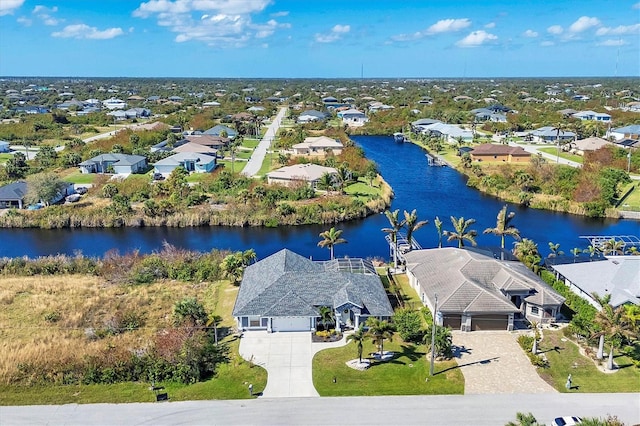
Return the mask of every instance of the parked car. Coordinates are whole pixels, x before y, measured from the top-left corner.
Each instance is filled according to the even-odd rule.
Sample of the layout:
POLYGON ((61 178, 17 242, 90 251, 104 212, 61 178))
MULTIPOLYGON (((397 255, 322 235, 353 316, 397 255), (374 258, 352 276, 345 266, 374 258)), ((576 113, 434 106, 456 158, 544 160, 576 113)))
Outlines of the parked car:
POLYGON ((153 176, 153 180, 163 180, 165 179, 163 175, 160 173, 154 173, 153 176))
POLYGON ((578 425, 582 422, 580 417, 572 416, 566 416, 562 417, 558 417, 553 420, 552 425, 553 426, 569 426, 578 425))
POLYGON ((77 202, 80 200, 81 196, 80 194, 72 194, 64 198, 67 203, 72 203, 77 202))
POLYGON ((78 187, 74 189, 77 194, 83 195, 87 193, 88 191, 89 190, 85 187, 78 187))
POLYGON ((27 210, 38 210, 43 208, 45 206, 41 204, 32 204, 27 207, 27 210))

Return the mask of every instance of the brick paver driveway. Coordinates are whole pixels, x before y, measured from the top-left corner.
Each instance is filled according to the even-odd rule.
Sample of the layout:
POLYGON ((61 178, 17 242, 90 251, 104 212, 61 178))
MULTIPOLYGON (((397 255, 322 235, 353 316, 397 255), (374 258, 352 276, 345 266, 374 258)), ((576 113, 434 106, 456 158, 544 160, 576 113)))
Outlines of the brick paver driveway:
POLYGON ((518 333, 503 331, 481 331, 467 332, 453 331, 453 343, 457 348, 455 355, 465 379, 465 394, 487 394, 544 393, 555 392, 557 391, 539 377, 534 367, 517 342, 518 333))

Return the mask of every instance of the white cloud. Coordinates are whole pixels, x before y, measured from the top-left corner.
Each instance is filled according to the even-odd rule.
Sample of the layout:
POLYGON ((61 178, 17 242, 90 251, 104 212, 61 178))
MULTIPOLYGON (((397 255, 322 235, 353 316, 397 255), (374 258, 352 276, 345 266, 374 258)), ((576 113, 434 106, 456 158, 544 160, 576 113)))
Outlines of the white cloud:
POLYGON ((636 3, 632 5, 632 9, 640 9, 640 2, 636 3))
POLYGON ((22 6, 25 0, 3 0, 1 1, 0 2, 0 16, 11 14, 17 9, 22 6))
POLYGON ((488 33, 483 30, 477 30, 479 31, 474 31, 462 39, 455 43, 460 47, 476 47, 493 42, 499 38, 495 35, 488 33))
POLYGON ((58 11, 57 7, 48 8, 48 7, 41 5, 36 5, 31 13, 35 16, 47 26, 54 26, 58 25, 62 21, 56 18, 52 15, 58 11))
POLYGON ((601 25, 599 18, 583 16, 570 25, 569 31, 573 33, 577 33, 582 32, 594 27, 601 25))
POLYGON ((275 18, 280 17, 284 17, 289 15, 289 12, 287 11, 282 11, 280 12, 272 13, 270 16, 275 18))
POLYGON ((32 24, 32 20, 28 18, 24 17, 19 17, 15 20, 17 20, 17 22, 25 26, 31 26, 32 24))
POLYGON ((611 47, 622 46, 628 44, 628 43, 620 39, 610 39, 603 41, 596 44, 598 46, 607 46, 611 47))
POLYGON ((472 22, 466 18, 461 18, 459 19, 446 19, 438 21, 423 31, 419 31, 412 33, 399 34, 391 37, 391 41, 406 41, 417 40, 432 35, 443 33, 459 31, 470 26, 472 22))
POLYGON ((539 33, 530 29, 527 29, 523 34, 523 36, 529 38, 533 38, 538 37, 539 33))
POLYGON ((315 33, 315 41, 319 43, 331 43, 340 40, 344 34, 350 32, 351 27, 348 25, 342 25, 338 24, 333 27, 329 33, 325 34, 315 33))
POLYGON ((563 33, 563 28, 559 25, 554 25, 547 28, 547 32, 551 34, 558 35, 563 33))
POLYGON ((62 31, 55 32, 51 34, 53 37, 62 38, 91 39, 96 39, 100 40, 109 39, 125 34, 121 28, 110 28, 100 31, 95 27, 91 27, 85 24, 67 25, 62 31))
POLYGON ((608 27, 602 27, 597 30, 595 34, 599 36, 610 35, 629 35, 640 34, 640 23, 626 26, 622 25, 614 28, 608 27))
POLYGON ((472 22, 466 18, 460 19, 449 19, 441 20, 430 26, 425 32, 425 34, 429 35, 448 32, 453 32, 461 30, 470 26, 472 22))
MULTIPOLYGON (((141 18, 155 17, 159 26, 166 27, 172 32, 176 33, 176 42, 182 42, 193 40, 204 42, 212 46, 221 47, 240 47, 252 39, 260 39, 270 36, 279 28, 290 28, 290 24, 280 23, 273 19, 265 23, 253 23, 251 14, 263 11, 273 0, 151 0, 143 3, 133 12, 133 16, 141 18)), ((288 12, 276 12, 272 17, 288 16, 288 12)))
POLYGON ((483 27, 489 29, 495 28, 496 25, 495 22, 491 22, 487 24, 483 27))

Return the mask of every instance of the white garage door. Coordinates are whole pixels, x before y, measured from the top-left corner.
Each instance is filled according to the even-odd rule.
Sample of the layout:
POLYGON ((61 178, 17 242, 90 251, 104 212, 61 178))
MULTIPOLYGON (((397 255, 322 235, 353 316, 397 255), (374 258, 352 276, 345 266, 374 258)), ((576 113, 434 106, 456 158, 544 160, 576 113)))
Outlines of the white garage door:
POLYGON ((272 327, 273 331, 310 331, 310 317, 274 317, 272 323, 272 327))

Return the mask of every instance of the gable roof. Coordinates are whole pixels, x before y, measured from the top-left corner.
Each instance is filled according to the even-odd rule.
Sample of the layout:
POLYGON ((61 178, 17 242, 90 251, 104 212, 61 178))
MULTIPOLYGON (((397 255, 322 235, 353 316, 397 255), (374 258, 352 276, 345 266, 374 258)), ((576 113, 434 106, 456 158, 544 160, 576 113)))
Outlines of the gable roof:
POLYGON ((180 152, 163 159, 155 163, 156 166, 160 165, 161 166, 173 165, 178 166, 182 164, 186 161, 193 161, 198 164, 208 164, 216 161, 215 157, 204 154, 193 152, 180 152))
POLYGON ((226 131, 228 137, 232 139, 236 137, 237 136, 237 132, 233 129, 227 126, 223 125, 217 125, 203 132, 203 134, 209 135, 220 136, 220 134, 224 131, 226 131))
POLYGON ((7 201, 18 201, 23 199, 27 191, 27 183, 24 181, 18 181, 0 187, 0 200, 7 201))
POLYGON ((85 161, 79 164, 82 165, 91 165, 96 163, 109 162, 115 165, 119 166, 134 165, 147 159, 144 156, 127 154, 115 153, 105 153, 107 154, 102 154, 85 161))
POLYGON ((318 306, 328 306, 337 307, 349 302, 362 309, 363 313, 376 316, 391 316, 393 312, 383 287, 377 274, 367 273, 357 273, 331 269, 330 262, 315 262, 286 249, 284 249, 246 268, 233 311, 234 316, 258 315, 263 316, 318 316, 318 306))
POLYGON ((585 139, 581 139, 573 142, 573 146, 577 149, 583 151, 594 151, 608 145, 612 145, 612 143, 604 139, 597 137, 590 137, 585 139))
POLYGON ((343 148, 343 144, 337 140, 326 136, 318 136, 316 137, 309 137, 305 138, 304 142, 297 144, 293 145, 292 148, 343 148))
POLYGON ((439 310, 445 313, 510 313, 519 311, 502 292, 530 292, 534 295, 544 293, 548 302, 553 305, 560 305, 565 300, 519 262, 501 261, 475 251, 449 247, 438 249, 415 250, 405 254, 408 269, 417 279, 424 293, 432 300, 437 293, 439 310))
POLYGON ((217 153, 217 149, 215 149, 203 144, 192 142, 188 142, 174 148, 172 152, 178 153, 183 152, 199 153, 206 154, 213 154, 217 153))

